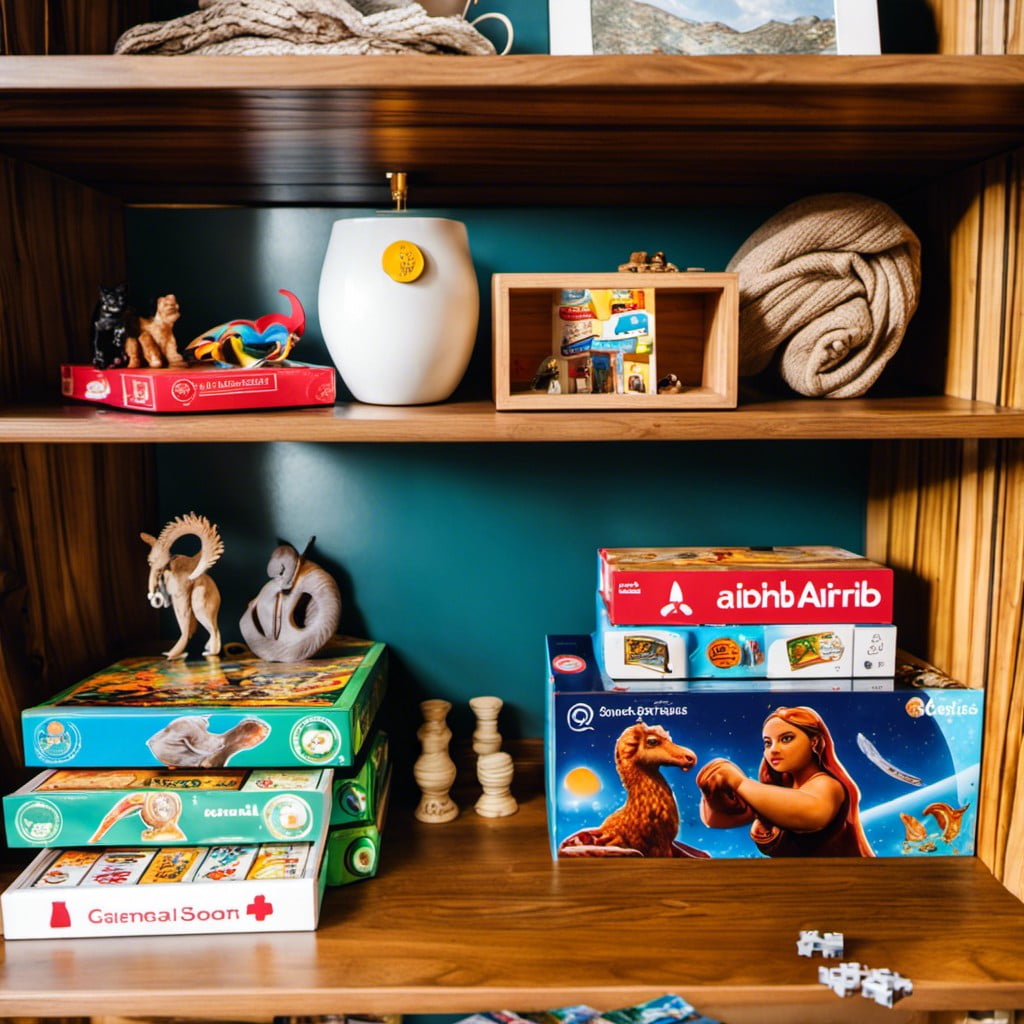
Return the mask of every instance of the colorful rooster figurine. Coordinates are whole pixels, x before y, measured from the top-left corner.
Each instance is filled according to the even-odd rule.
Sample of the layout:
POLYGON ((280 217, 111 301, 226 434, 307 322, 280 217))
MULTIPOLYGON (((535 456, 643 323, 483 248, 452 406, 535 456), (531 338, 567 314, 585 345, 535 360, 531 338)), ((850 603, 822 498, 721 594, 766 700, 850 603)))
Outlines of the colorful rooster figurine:
POLYGON ((302 305, 293 293, 282 289, 279 293, 287 297, 292 305, 289 317, 276 313, 266 315, 255 321, 235 320, 214 327, 190 343, 187 348, 198 361, 209 361, 223 367, 253 367, 269 362, 281 362, 286 359, 305 329, 305 315, 302 305))

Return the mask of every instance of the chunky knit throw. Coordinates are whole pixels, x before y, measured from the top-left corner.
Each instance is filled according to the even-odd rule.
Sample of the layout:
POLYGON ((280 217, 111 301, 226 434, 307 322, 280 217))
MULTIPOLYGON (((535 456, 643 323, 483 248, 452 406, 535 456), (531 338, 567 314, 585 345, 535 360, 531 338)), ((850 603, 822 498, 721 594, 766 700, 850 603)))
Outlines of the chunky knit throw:
POLYGON ((364 54, 405 53, 409 52, 494 55, 494 46, 462 17, 430 17, 417 2, 401 6, 369 5, 375 13, 363 14, 346 0, 199 0, 199 10, 165 22, 143 23, 130 28, 116 41, 115 54, 208 55, 364 54))
POLYGON ((740 276, 739 371, 743 377, 759 373, 777 356, 780 375, 793 390, 808 397, 855 397, 867 391, 898 348, 918 303, 920 287, 920 241, 888 204, 855 193, 822 194, 793 203, 768 220, 745 241, 726 267, 740 276))

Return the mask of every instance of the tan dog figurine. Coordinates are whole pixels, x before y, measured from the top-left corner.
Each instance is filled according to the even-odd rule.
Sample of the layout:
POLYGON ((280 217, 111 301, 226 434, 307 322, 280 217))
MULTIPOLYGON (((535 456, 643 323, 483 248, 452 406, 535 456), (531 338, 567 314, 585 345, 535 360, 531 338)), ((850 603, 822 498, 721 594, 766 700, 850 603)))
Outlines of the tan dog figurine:
POLYGON ((131 333, 125 338, 125 353, 128 359, 127 368, 139 368, 144 364, 153 368, 184 368, 187 364, 179 352, 173 330, 175 324, 180 317, 180 308, 175 296, 171 294, 160 297, 157 301, 154 317, 138 317, 138 330, 131 333))

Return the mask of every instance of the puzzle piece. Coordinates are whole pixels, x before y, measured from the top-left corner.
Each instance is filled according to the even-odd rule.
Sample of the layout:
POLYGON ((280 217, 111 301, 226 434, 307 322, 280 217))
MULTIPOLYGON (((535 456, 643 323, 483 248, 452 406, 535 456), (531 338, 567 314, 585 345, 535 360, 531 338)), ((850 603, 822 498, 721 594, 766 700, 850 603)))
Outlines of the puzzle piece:
POLYGON ((853 992, 860 990, 863 978, 868 974, 868 969, 857 962, 844 962, 835 967, 819 966, 818 973, 819 983, 828 986, 840 997, 850 996, 853 992))
POLYGON ((843 955, 844 941, 843 933, 837 932, 826 932, 823 936, 816 930, 800 931, 800 936, 797 942, 798 955, 811 957, 816 952, 820 953, 824 958, 837 958, 843 955))
POLYGON ((890 969, 870 969, 862 981, 861 992, 864 997, 874 999, 877 1004, 891 1008, 900 999, 912 993, 913 989, 912 982, 890 969))

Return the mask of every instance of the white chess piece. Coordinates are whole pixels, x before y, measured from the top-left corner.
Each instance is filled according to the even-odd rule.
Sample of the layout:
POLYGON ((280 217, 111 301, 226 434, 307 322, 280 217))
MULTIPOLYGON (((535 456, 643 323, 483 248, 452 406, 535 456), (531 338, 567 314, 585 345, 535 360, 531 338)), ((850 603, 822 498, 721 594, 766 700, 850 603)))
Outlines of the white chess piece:
POLYGON ((473 751, 478 755, 497 752, 501 749, 502 738, 497 729, 497 719, 504 702, 500 698, 491 696, 481 696, 473 698, 469 701, 470 707, 476 718, 476 725, 472 738, 473 751))
POLYGON ((510 792, 510 785, 513 777, 514 769, 511 755, 505 752, 482 753, 477 762, 477 775, 484 792, 475 805, 476 814, 486 817, 501 817, 515 814, 519 808, 517 802, 510 792))
POLYGON ((414 777, 421 792, 421 798, 414 813, 417 820, 429 823, 442 823, 456 818, 460 810, 448 793, 456 778, 456 767, 448 752, 451 733, 446 724, 446 717, 452 706, 445 700, 426 700, 419 705, 425 722, 416 733, 423 751, 413 766, 414 777))

